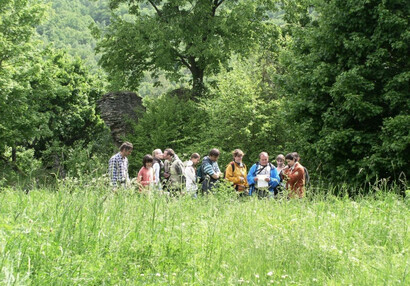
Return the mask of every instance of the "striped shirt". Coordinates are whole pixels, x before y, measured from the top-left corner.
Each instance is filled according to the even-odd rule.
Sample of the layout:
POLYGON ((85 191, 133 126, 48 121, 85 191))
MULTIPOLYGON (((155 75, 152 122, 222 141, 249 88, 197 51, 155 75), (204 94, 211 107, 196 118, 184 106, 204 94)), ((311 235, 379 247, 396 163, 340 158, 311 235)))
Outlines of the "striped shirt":
POLYGON ((214 175, 215 173, 219 173, 220 171, 219 167, 217 162, 215 161, 210 160, 210 158, 206 156, 203 161, 203 167, 204 173, 210 176, 214 175))

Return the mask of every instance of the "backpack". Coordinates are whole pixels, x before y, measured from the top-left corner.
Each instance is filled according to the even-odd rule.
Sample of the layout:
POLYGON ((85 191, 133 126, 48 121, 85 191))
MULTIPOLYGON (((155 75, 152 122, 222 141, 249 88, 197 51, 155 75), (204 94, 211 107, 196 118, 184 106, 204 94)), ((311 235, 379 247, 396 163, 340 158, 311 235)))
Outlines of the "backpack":
POLYGON ((308 187, 310 182, 310 177, 307 169, 305 168, 307 167, 304 167, 305 175, 305 187, 308 187))
MULTIPOLYGON (((235 169, 235 165, 234 161, 231 161, 230 164, 232 167, 232 173, 234 173, 235 169)), ((225 179, 226 177, 226 170, 225 168, 224 177, 225 179)), ((245 168, 246 168, 246 164, 242 163, 245 168)))
POLYGON ((185 164, 181 161, 179 161, 179 162, 176 167, 175 166, 177 172, 179 173, 180 172, 179 176, 181 177, 181 183, 185 183, 186 182, 185 171, 185 164))
MULTIPOLYGON (((206 176, 205 172, 203 168, 204 168, 204 160, 206 160, 205 157, 201 164, 201 166, 197 169, 196 174, 198 182, 201 183, 205 180, 206 176)), ((209 161, 211 161, 208 157, 208 161, 212 166, 212 162, 209 161)))

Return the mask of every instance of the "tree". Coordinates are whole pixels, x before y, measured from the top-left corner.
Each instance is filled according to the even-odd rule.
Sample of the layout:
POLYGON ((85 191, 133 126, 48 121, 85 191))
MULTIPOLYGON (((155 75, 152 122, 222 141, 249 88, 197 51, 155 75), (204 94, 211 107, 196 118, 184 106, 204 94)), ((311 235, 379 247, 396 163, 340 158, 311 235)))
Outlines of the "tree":
POLYGON ((410 2, 405 0, 393 1, 354 1, 319 0, 313 1, 316 19, 311 18, 311 22, 293 29, 290 49, 282 53, 282 63, 286 70, 283 85, 289 101, 296 132, 300 135, 299 142, 300 150, 306 153, 312 166, 317 166, 332 179, 338 181, 361 182, 381 178, 398 179, 395 175, 402 171, 408 176, 410 167, 408 157, 410 149, 410 92, 410 63, 409 56, 410 30, 409 22, 410 2))
POLYGON ((250 164, 258 160, 258 156, 261 151, 265 151, 269 153, 272 159, 287 148, 286 143, 289 139, 282 106, 283 99, 276 97, 275 90, 270 86, 265 74, 265 69, 260 68, 264 65, 264 56, 259 52, 244 60, 232 60, 230 71, 222 70, 216 78, 218 84, 216 88, 211 89, 213 97, 202 100, 202 105, 209 117, 207 124, 202 131, 204 140, 200 143, 204 146, 215 146, 221 149, 221 162, 229 162, 232 158, 231 152, 238 147, 246 153, 245 161, 250 164))
POLYGON ((45 7, 41 5, 41 1, 32 0, 3 0, 0 9, 0 119, 0 151, 2 155, 6 146, 12 146, 12 161, 16 162, 16 142, 20 142, 26 138, 33 136, 36 131, 33 125, 41 119, 42 115, 32 113, 32 101, 27 97, 31 90, 28 78, 36 67, 31 61, 33 46, 31 38, 34 33, 34 27, 40 23, 45 11, 45 7))
POLYGON ((64 52, 51 49, 43 49, 40 44, 31 38, 35 35, 35 26, 39 24, 46 8, 36 1, 8 0, 0 8, 0 132, 0 155, 3 161, 17 169, 17 151, 30 149, 36 157, 44 159, 46 149, 60 147, 59 154, 65 148, 72 147, 80 142, 86 145, 104 130, 102 122, 95 112, 95 101, 101 93, 101 85, 98 79, 90 74, 79 59, 73 59, 64 52), (11 156, 7 155, 11 146, 11 156))
POLYGON ((132 19, 128 20, 118 17, 114 18, 108 29, 100 38, 97 49, 102 55, 100 63, 107 71, 112 78, 120 82, 123 87, 131 89, 136 89, 144 71, 151 71, 154 76, 161 70, 166 72, 167 76, 174 80, 179 80, 185 68, 192 74, 192 89, 194 94, 199 95, 203 93, 204 87, 204 76, 216 73, 220 68, 220 64, 227 64, 230 57, 233 53, 244 55, 252 49, 260 36, 269 32, 269 25, 266 21, 268 12, 274 10, 274 1, 263 1, 237 0, 233 1, 217 0, 170 0, 166 1, 152 0, 110 0, 110 6, 114 11, 121 3, 128 3, 129 13, 136 16, 132 19))

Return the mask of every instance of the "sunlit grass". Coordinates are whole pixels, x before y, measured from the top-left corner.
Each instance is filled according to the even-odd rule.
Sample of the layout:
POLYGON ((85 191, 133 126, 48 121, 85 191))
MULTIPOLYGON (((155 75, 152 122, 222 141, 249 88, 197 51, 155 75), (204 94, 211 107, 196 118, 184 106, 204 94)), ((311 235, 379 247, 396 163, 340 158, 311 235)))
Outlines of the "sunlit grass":
POLYGON ((5 190, 0 193, 0 284, 61 284, 65 285, 80 284, 128 284, 223 285, 229 284, 334 285, 409 285, 409 235, 408 231, 409 201, 391 193, 374 195, 353 200, 331 196, 312 196, 302 200, 263 200, 251 199, 239 200, 227 195, 199 198, 184 197, 176 199, 158 195, 147 196, 130 191, 121 191, 114 193, 97 185, 72 184, 58 187, 58 191, 42 190, 33 190, 27 194, 21 191, 5 190))

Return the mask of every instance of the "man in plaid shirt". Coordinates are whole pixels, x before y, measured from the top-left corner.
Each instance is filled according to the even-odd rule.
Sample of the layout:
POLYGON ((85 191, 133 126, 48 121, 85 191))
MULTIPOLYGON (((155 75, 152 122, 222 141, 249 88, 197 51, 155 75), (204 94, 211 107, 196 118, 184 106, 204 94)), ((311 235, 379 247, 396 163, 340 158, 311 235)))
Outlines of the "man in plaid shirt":
POLYGON ((124 142, 120 147, 120 152, 119 152, 110 158, 109 163, 108 173, 113 187, 117 187, 121 185, 125 185, 129 184, 128 165, 128 160, 127 158, 131 153, 133 149, 133 145, 129 142, 124 142))

